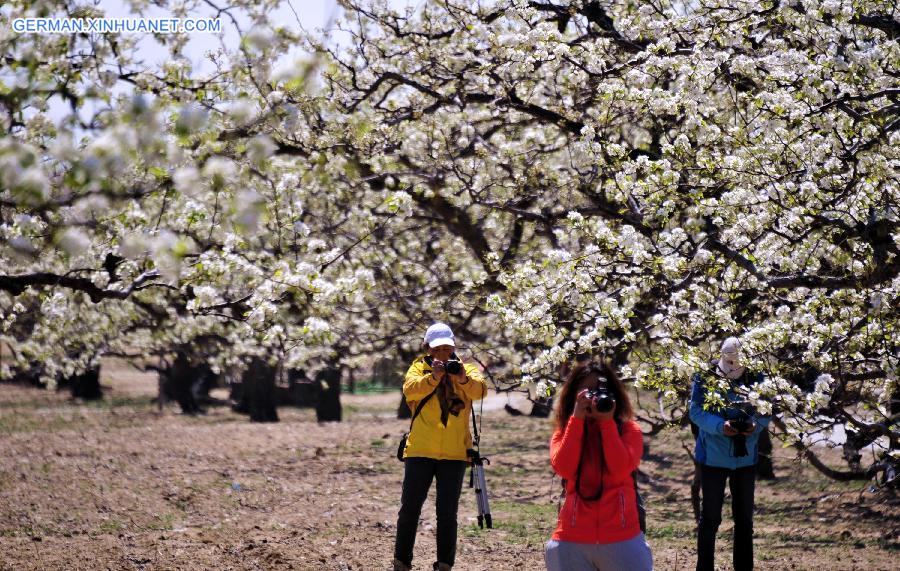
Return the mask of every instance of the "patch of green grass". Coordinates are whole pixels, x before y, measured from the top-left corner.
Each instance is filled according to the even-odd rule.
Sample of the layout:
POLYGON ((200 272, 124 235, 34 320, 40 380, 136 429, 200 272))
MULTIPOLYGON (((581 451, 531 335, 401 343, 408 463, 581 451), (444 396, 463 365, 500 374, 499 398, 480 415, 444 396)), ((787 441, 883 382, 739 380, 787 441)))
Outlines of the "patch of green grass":
POLYGON ((648 516, 647 532, 647 536, 649 540, 658 539, 688 539, 693 540, 695 537, 695 532, 692 526, 686 526, 674 524, 665 524, 655 525, 650 521, 648 516))
POLYGON ((678 480, 684 477, 683 471, 678 467, 674 468, 663 468, 655 469, 653 476, 654 478, 659 479, 665 478, 671 480, 678 480))
POLYGON ((22 531, 18 529, 7 528, 5 529, 0 529, 0 537, 16 537, 22 531))
POLYGON ((78 413, 72 414, 38 414, 22 411, 16 411, 0 416, 0 434, 7 434, 37 432, 56 432, 75 428, 84 421, 84 417, 78 413))
POLYGON ((754 556, 756 560, 761 561, 767 561, 774 560, 778 558, 777 554, 756 548, 754 551, 754 556))
POLYGON ((385 440, 381 439, 373 439, 369 444, 373 447, 383 447, 385 444, 385 440))
MULTIPOLYGON (((538 545, 546 542, 556 525, 557 515, 556 504, 523 503, 506 501, 497 501, 492 503, 493 524, 494 529, 508 532, 504 537, 505 541, 514 545, 538 545)), ((477 529, 477 525, 472 526, 477 529)))
POLYGON ((122 407, 135 408, 150 408, 155 406, 154 397, 150 395, 130 396, 122 395, 120 396, 108 396, 100 400, 86 401, 84 404, 89 407, 99 409, 109 409, 122 407))
POLYGON ((343 411, 345 418, 381 417, 387 415, 393 415, 395 412, 395 407, 387 407, 375 405, 357 404, 343 404, 343 411))
POLYGON ((346 473, 357 474, 361 476, 367 476, 371 475, 392 473, 395 469, 393 463, 384 462, 368 463, 363 463, 353 462, 335 470, 335 473, 346 473))
POLYGON ((820 493, 858 492, 869 485, 869 481, 858 481, 842 482, 834 480, 815 470, 804 470, 803 472, 787 473, 774 482, 768 482, 764 484, 774 490, 786 493, 806 495, 820 493))
POLYGON ((485 529, 479 528, 476 522, 470 525, 462 528, 463 535, 468 538, 476 538, 481 537, 485 533, 485 529))
POLYGON ((777 531, 768 533, 764 541, 777 545, 785 545, 793 543, 798 545, 819 546, 834 545, 848 542, 837 535, 819 534, 808 533, 802 530, 797 532, 777 531))
POLYGON ((48 525, 24 525, 26 526, 0 529, 0 537, 18 537, 51 536, 59 534, 59 530, 48 525))
POLYGON ((371 394, 378 394, 394 392, 400 392, 401 388, 397 386, 387 385, 365 381, 357 381, 353 392, 347 391, 348 394, 358 394, 362 395, 371 394))
POLYGON ((48 407, 61 407, 65 405, 63 401, 57 402, 47 398, 36 398, 29 400, 13 400, 0 402, 0 410, 9 409, 27 409, 31 410, 48 407))
POLYGON ((485 423, 485 429, 502 430, 508 430, 513 428, 509 422, 505 421, 492 420, 485 423))
POLYGON ((176 517, 175 514, 169 513, 165 513, 163 514, 156 514, 151 522, 145 528, 149 530, 160 531, 167 531, 172 529, 176 517))
MULTIPOLYGON (((90 401, 77 405, 69 403, 39 403, 44 406, 29 407, 29 400, 24 407, 7 407, 0 416, 0 434, 43 432, 51 433, 82 428, 90 420, 94 420, 113 412, 114 408, 122 407, 145 410, 151 407, 153 397, 120 397, 99 401, 90 401)), ((112 428, 128 427, 146 422, 143 415, 123 413, 122 414, 109 414, 107 425, 112 428)))
POLYGON ((101 534, 116 534, 124 529, 124 524, 116 520, 107 520, 98 525, 97 532, 101 534))
MULTIPOLYGON (((490 476, 494 478, 504 478, 512 475, 518 471, 515 467, 501 464, 497 464, 489 467, 490 476)), ((487 473, 487 470, 484 471, 487 473)))

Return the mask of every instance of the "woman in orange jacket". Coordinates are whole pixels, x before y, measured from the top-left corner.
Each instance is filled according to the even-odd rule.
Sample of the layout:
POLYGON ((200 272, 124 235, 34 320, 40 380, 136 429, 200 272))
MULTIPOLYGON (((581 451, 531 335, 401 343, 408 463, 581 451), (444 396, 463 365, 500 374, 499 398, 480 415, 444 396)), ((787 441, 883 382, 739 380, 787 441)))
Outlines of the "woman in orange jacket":
POLYGON ((467 450, 473 446, 468 423, 473 401, 481 400, 488 390, 483 376, 475 365, 461 362, 455 354, 455 339, 451 329, 444 323, 434 323, 426 332, 424 339, 426 354, 417 358, 406 373, 403 394, 414 415, 403 455, 405 462, 404 477, 394 550, 394 571, 410 570, 420 512, 432 482, 436 480, 437 559, 432 568, 437 571, 449 571, 455 563, 458 506, 464 474, 468 461, 467 450))
POLYGON ((633 473, 637 470, 643 450, 642 433, 634 420, 630 400, 621 381, 607 363, 588 362, 579 365, 570 373, 558 396, 556 427, 550 443, 551 466, 564 479, 565 501, 559 514, 557 527, 547 545, 545 559, 548 571, 652 571, 652 556, 641 529, 633 473))

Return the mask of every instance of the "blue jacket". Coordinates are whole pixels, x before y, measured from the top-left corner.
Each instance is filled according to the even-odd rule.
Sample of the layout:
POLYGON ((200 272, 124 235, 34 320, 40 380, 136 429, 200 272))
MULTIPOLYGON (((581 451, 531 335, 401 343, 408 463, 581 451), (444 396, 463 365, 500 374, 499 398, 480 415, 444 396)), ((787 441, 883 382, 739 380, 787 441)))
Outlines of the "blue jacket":
MULTIPOLYGON (((704 410, 703 405, 706 394, 702 373, 696 373, 693 377, 693 382, 689 414, 691 419, 699 428, 695 448, 695 458, 697 462, 708 466, 734 469, 754 465, 758 459, 758 440, 772 418, 754 413, 749 417, 756 425, 752 434, 746 436, 747 456, 734 456, 734 438, 724 435, 724 425, 726 420, 734 420, 742 414, 738 409, 726 407, 725 408, 704 410)), ((742 400, 740 396, 733 390, 737 384, 752 384, 763 380, 763 374, 746 374, 741 379, 734 381, 725 398, 726 402, 742 400)))

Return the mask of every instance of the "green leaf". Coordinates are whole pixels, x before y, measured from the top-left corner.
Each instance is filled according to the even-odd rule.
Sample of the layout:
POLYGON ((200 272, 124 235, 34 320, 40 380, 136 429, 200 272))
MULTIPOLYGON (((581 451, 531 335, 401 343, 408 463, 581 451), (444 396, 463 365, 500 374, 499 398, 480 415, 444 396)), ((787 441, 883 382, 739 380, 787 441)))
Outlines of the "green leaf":
POLYGON ((158 181, 162 181, 167 180, 169 176, 167 170, 161 167, 157 166, 149 167, 149 173, 155 177, 158 181))

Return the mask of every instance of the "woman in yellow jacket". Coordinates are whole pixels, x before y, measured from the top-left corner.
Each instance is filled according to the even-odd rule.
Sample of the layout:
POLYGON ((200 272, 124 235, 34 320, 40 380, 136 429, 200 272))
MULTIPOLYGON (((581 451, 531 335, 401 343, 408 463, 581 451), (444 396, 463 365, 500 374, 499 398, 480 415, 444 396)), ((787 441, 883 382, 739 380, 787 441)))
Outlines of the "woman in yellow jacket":
POLYGON ((468 422, 473 400, 482 400, 487 390, 484 378, 475 365, 462 363, 455 355, 455 339, 451 329, 444 323, 435 323, 426 330, 424 341, 427 354, 417 358, 406 373, 403 393, 414 415, 404 454, 405 468, 394 553, 394 571, 406 571, 410 569, 420 513, 432 482, 436 479, 437 558, 432 569, 442 571, 450 570, 455 562, 458 504, 468 456, 466 451, 473 445, 468 422))

